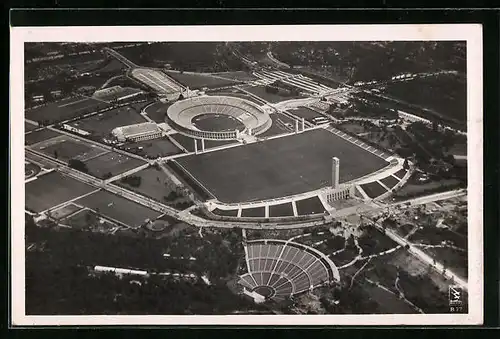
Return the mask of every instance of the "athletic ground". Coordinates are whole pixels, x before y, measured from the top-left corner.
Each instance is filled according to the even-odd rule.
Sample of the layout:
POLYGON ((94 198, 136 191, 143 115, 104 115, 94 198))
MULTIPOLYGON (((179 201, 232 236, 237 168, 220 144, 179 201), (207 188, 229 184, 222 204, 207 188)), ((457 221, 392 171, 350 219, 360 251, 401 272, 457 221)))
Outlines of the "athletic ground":
POLYGON ((101 190, 76 201, 76 203, 87 207, 94 210, 100 214, 115 220, 117 220, 127 225, 134 227, 138 226, 144 223, 146 219, 156 219, 161 213, 155 211, 131 201, 106 191, 101 190))
POLYGON ((62 175, 57 172, 53 172, 44 175, 33 181, 28 182, 25 187, 25 200, 26 208, 35 212, 39 212, 60 204, 64 202, 95 190, 95 188, 77 180, 62 175))
POLYGON ((177 159, 178 163, 189 172, 208 190, 221 201, 229 203, 269 199, 301 193, 321 188, 331 184, 331 158, 335 156, 339 157, 341 166, 340 175, 340 181, 345 182, 368 174, 386 166, 388 162, 325 130, 319 129, 290 136, 265 141, 219 151, 211 152, 177 159))
POLYGON ((34 121, 42 121, 46 120, 51 123, 62 121, 74 118, 83 114, 92 112, 109 106, 109 104, 91 98, 83 97, 72 97, 57 102, 51 103, 32 109, 25 111, 25 117, 34 121))

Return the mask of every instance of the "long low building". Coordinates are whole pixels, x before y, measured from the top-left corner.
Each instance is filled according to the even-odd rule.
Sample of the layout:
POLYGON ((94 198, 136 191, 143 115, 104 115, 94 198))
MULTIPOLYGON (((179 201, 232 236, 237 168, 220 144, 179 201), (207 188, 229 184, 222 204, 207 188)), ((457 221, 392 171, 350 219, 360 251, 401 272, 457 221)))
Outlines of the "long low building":
POLYGON ((118 141, 122 142, 127 141, 132 141, 136 142, 138 141, 149 140, 161 137, 164 132, 158 127, 156 123, 150 122, 143 123, 125 126, 118 127, 112 130, 112 134, 116 137, 118 141))

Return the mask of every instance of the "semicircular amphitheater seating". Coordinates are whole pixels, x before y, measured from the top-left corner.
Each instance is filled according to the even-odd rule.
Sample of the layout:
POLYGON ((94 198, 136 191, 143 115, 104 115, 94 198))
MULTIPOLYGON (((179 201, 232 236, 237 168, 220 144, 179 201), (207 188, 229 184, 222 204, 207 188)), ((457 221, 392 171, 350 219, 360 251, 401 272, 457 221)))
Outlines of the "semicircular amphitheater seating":
POLYGON ((283 300, 287 297, 306 291, 324 284, 332 279, 330 271, 318 255, 299 247, 294 243, 254 242, 247 245, 247 264, 248 273, 241 276, 238 283, 252 292, 262 286, 267 286, 274 292, 269 297, 277 301, 283 300))
POLYGON ((253 135, 262 133, 271 126, 272 121, 268 113, 252 102, 237 97, 221 96, 200 96, 178 101, 170 106, 167 111, 167 118, 169 123, 181 133, 197 137, 221 139, 229 138, 234 139, 236 135, 235 131, 225 132, 202 131, 195 127, 193 123, 193 119, 200 115, 209 114, 218 114, 231 116, 240 121, 245 127, 245 131, 249 132, 253 135))

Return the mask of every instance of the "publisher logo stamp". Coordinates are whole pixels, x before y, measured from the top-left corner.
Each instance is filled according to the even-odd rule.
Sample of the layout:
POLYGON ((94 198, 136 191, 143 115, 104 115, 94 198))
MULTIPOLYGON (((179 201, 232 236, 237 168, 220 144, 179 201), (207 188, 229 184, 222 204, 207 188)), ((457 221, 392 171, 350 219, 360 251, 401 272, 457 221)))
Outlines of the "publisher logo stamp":
POLYGON ((453 286, 449 286, 449 301, 450 311, 455 312, 460 310, 463 303, 462 297, 463 298, 462 288, 459 286, 451 285, 453 286))

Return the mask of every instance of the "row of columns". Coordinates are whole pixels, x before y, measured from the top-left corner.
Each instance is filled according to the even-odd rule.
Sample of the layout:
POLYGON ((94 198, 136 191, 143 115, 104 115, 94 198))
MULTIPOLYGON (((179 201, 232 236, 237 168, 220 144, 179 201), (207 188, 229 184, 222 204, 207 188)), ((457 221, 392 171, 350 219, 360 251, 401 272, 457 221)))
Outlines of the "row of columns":
POLYGON ((328 193, 327 197, 327 201, 330 202, 344 199, 349 198, 353 198, 354 196, 354 186, 350 186, 344 189, 328 193))
MULTIPOLYGON (((299 120, 296 119, 295 122, 295 129, 296 133, 299 133, 299 124, 299 120)), ((303 132, 305 129, 305 120, 306 119, 302 118, 301 123, 301 128, 300 132, 301 131, 303 132)))
MULTIPOLYGON (((201 140, 201 152, 204 152, 205 150, 205 139, 201 138, 203 139, 199 139, 201 140)), ((198 142, 197 144, 198 139, 193 139, 194 141, 194 145, 195 153, 198 154, 198 142)))

